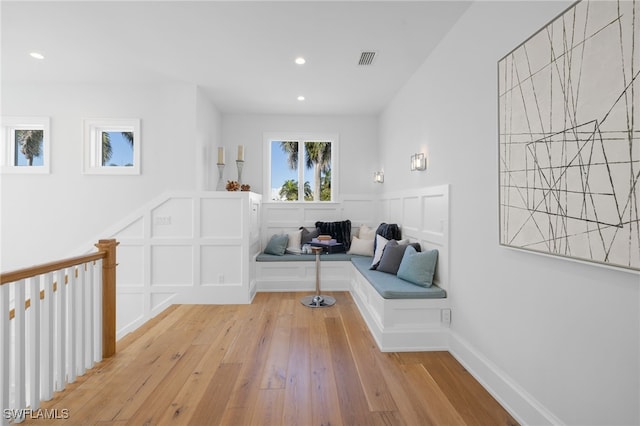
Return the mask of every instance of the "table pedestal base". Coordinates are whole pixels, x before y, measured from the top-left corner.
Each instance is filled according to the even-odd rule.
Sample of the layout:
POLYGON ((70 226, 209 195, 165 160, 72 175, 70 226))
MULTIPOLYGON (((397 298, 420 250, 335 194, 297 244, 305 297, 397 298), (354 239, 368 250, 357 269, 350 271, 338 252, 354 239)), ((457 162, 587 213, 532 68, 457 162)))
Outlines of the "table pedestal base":
POLYGON ((315 255, 316 277, 316 281, 315 285, 316 289, 315 295, 306 296, 301 299, 301 303, 306 306, 311 308, 324 307, 328 307, 334 305, 336 302, 336 298, 329 296, 322 296, 320 293, 320 253, 322 252, 322 248, 318 247, 312 247, 311 250, 315 255))
POLYGON ((301 303, 306 306, 314 308, 319 307, 326 307, 334 305, 336 303, 336 299, 330 296, 316 295, 312 295, 310 296, 306 296, 301 299, 301 303))

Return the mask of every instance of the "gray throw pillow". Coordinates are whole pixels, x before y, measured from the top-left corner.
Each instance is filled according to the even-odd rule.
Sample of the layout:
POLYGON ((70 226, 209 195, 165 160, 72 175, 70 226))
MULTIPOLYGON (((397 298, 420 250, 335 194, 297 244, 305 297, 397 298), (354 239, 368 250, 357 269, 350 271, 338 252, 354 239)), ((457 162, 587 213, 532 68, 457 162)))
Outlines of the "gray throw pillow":
POLYGON ((379 263, 376 269, 380 271, 390 273, 396 275, 401 263, 406 249, 410 246, 414 247, 416 251, 420 251, 420 246, 418 243, 414 243, 406 245, 401 245, 395 240, 390 240, 385 246, 379 263))
POLYGON ((277 234, 272 236, 270 240, 264 250, 264 253, 267 254, 279 255, 280 256, 284 255, 288 244, 288 235, 284 234, 278 235, 277 234))
POLYGON ((301 236, 301 243, 302 245, 307 244, 309 244, 313 238, 317 238, 319 234, 319 230, 317 227, 310 231, 307 228, 303 227, 298 228, 302 231, 301 236))

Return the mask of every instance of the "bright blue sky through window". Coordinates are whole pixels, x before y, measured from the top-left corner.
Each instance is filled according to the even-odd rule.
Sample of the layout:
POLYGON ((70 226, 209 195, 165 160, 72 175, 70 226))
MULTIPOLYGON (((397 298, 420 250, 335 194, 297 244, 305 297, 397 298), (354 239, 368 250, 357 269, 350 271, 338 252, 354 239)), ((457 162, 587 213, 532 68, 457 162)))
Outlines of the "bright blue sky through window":
POLYGON ((106 165, 111 166, 118 166, 133 165, 133 146, 129 142, 122 134, 121 132, 108 132, 112 150, 112 156, 106 165))
MULTIPOLYGON (((290 169, 287 161, 288 155, 280 148, 280 141, 271 141, 271 184, 272 198, 277 195, 284 182, 291 179, 297 181, 298 179, 298 169, 294 170, 290 169)), ((306 169, 305 175, 309 177, 308 179, 311 186, 313 189, 313 173, 310 172, 311 169, 306 169)), ((299 148, 302 148, 302 142, 299 142, 299 148)))
MULTIPOLYGON (((16 149, 16 161, 15 165, 18 166, 28 166, 28 161, 24 155, 20 150, 20 148, 19 143, 16 149)), ((41 166, 44 164, 42 155, 33 158, 32 166, 41 166)))

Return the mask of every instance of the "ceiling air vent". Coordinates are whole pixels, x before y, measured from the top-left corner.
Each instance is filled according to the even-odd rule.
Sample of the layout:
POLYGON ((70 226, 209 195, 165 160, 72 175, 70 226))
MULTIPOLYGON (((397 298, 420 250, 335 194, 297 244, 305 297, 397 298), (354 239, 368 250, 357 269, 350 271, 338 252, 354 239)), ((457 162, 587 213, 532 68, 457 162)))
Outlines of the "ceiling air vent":
POLYGON ((358 65, 364 66, 365 65, 372 65, 373 62, 376 55, 376 51, 362 51, 358 63, 358 65))

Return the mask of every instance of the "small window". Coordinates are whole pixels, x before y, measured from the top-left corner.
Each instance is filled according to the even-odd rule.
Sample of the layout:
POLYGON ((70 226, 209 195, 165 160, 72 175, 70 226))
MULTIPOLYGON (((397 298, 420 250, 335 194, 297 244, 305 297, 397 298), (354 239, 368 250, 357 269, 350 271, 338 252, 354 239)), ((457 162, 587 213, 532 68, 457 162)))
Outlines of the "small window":
POLYGON ((140 124, 138 119, 95 119, 84 121, 84 172, 88 174, 140 174, 140 124))
POLYGON ((267 139, 270 163, 268 181, 268 193, 271 201, 292 201, 325 202, 334 201, 333 187, 335 187, 332 175, 332 168, 335 162, 335 137, 272 137, 267 139))
POLYGON ((7 173, 50 173, 50 168, 49 117, 2 117, 2 172, 7 173))

